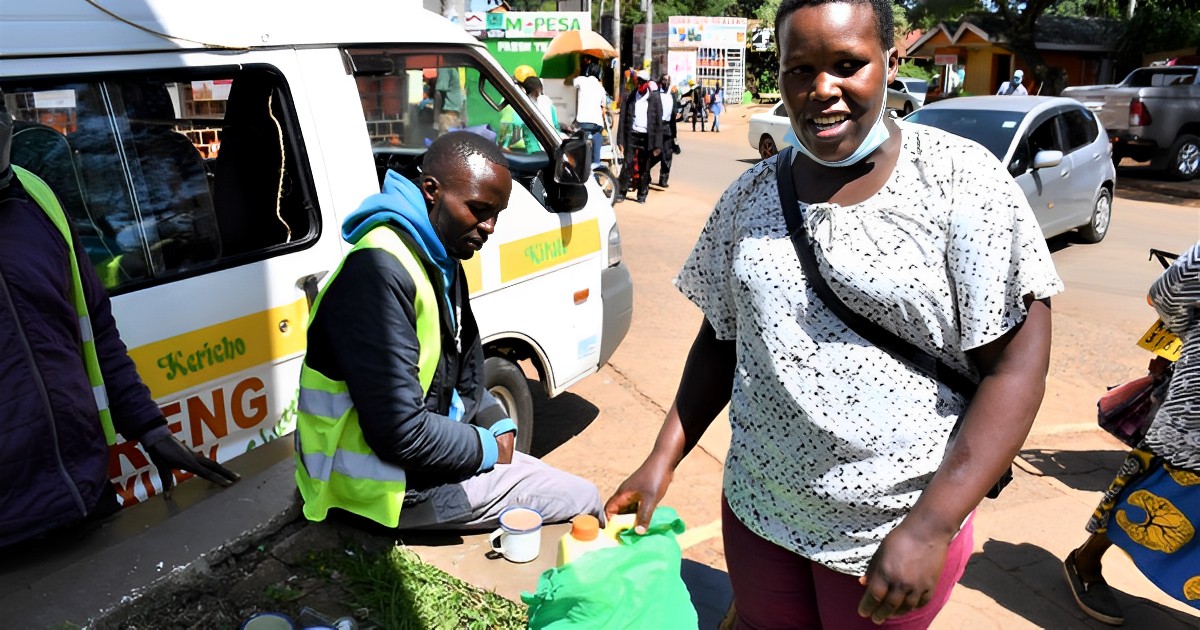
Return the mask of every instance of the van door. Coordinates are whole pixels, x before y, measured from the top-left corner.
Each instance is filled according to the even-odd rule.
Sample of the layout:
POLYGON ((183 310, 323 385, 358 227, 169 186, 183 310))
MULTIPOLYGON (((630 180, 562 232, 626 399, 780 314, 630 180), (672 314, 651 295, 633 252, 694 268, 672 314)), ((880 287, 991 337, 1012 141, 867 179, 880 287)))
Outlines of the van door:
POLYGON ((548 118, 535 114, 534 106, 498 66, 479 51, 461 47, 426 48, 348 48, 363 115, 359 134, 370 148, 378 183, 389 169, 411 178, 417 177, 420 158, 433 140, 450 130, 465 129, 489 139, 502 149, 515 179, 508 207, 499 217, 494 234, 479 254, 464 262, 473 304, 487 355, 533 359, 551 395, 598 369, 603 325, 601 274, 606 265, 602 252, 613 219, 601 220, 593 203, 568 213, 556 206, 542 175, 558 142, 548 127, 548 118))
MULTIPOLYGON (((304 147, 314 125, 292 98, 298 63, 292 50, 246 52, 233 64, 228 54, 187 53, 6 62, 6 74, 27 78, 4 80, 4 90, 15 102, 14 161, 42 175, 57 192, 87 250, 91 264, 111 293, 119 328, 142 377, 178 438, 220 462, 277 437, 274 425, 296 390, 309 301, 320 279, 339 261, 338 228, 321 217, 322 190, 316 183, 304 147)), ((131 443, 120 440, 112 450, 110 471, 125 506, 143 500, 159 491, 147 457, 131 443)))

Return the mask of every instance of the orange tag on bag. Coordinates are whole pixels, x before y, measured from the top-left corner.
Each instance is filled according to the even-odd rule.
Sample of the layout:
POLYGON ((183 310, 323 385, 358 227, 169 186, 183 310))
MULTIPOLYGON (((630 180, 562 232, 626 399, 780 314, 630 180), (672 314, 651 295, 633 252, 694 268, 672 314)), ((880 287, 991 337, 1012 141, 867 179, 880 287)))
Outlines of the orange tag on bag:
POLYGON ((1143 336, 1139 338, 1137 345, 1156 355, 1171 361, 1176 361, 1180 358, 1182 350, 1182 342, 1178 336, 1166 328, 1161 319, 1158 319, 1143 336))

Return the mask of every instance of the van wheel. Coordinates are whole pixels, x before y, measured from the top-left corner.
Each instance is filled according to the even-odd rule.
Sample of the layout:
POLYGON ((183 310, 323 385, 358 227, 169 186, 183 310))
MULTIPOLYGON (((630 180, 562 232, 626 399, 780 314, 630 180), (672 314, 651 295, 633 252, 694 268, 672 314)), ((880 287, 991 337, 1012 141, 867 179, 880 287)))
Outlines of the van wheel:
POLYGON ((617 183, 616 178, 612 172, 608 167, 601 167, 594 170, 593 174, 605 197, 611 205, 616 197, 617 183))
POLYGON ((516 364, 500 357, 490 357, 485 360, 484 369, 485 373, 484 384, 487 389, 505 409, 517 425, 516 450, 527 454, 532 446, 533 428, 533 404, 532 397, 525 374, 516 364))
POLYGON ((1094 207, 1089 223, 1079 228, 1080 239, 1087 243, 1098 243, 1104 239, 1111 223, 1112 198, 1108 188, 1102 188, 1095 202, 1094 207))
POLYGON ((1170 148, 1169 155, 1168 172, 1172 177, 1182 180, 1192 180, 1200 173, 1200 138, 1192 135, 1181 135, 1170 148))

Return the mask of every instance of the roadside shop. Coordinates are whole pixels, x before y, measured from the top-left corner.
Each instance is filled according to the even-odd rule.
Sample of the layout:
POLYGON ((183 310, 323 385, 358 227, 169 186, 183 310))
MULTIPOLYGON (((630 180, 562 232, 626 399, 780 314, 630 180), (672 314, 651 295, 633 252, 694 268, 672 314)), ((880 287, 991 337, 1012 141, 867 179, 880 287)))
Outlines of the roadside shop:
MULTIPOLYGON (((745 85, 745 64, 747 28, 748 21, 745 17, 671 16, 667 23, 654 24, 651 33, 650 55, 652 75, 669 74, 676 83, 694 79, 699 86, 714 87, 719 82, 725 91, 726 102, 736 103, 741 101, 745 85)), ((634 59, 645 59, 645 25, 637 25, 634 29, 634 59)))

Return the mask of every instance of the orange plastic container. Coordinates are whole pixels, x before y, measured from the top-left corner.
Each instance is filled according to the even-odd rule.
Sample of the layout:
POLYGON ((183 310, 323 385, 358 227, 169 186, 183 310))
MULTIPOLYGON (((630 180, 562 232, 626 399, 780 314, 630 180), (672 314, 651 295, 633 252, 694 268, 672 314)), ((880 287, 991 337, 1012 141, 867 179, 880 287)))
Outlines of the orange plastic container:
POLYGON ((594 515, 577 515, 572 521, 572 529, 560 538, 557 557, 557 566, 561 567, 577 559, 588 552, 598 549, 618 546, 620 543, 616 537, 619 532, 634 527, 636 518, 635 514, 618 515, 609 520, 606 528, 600 528, 598 519, 594 515))

